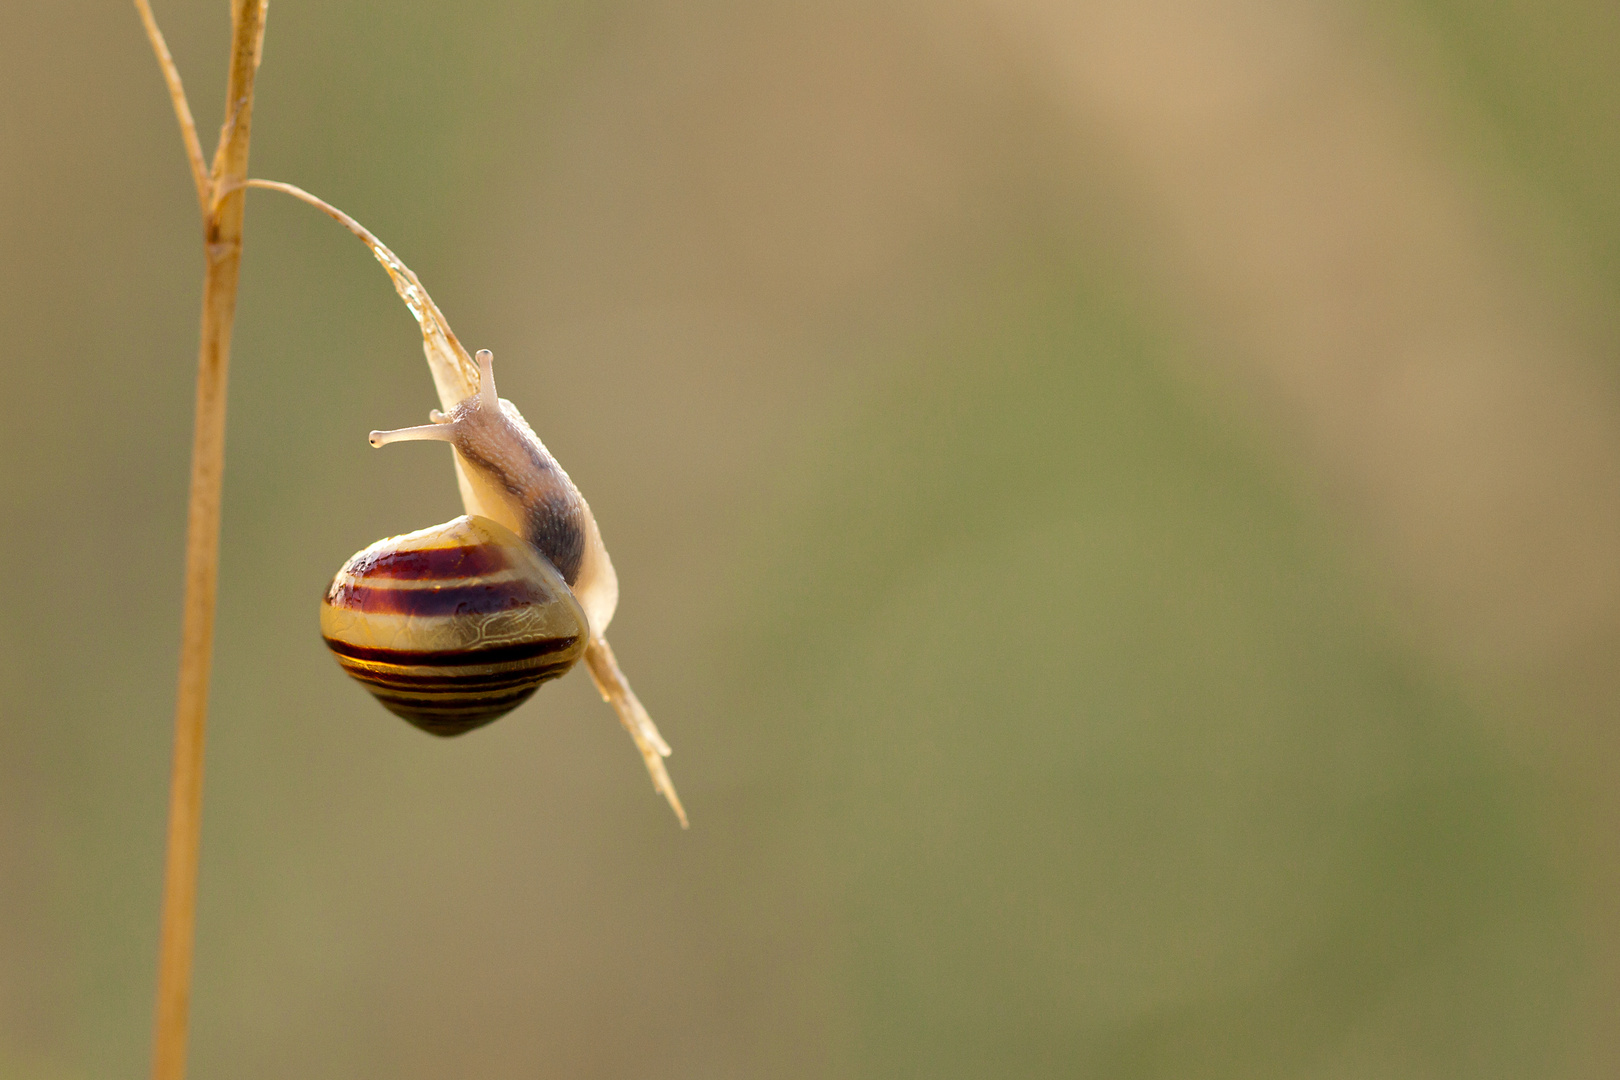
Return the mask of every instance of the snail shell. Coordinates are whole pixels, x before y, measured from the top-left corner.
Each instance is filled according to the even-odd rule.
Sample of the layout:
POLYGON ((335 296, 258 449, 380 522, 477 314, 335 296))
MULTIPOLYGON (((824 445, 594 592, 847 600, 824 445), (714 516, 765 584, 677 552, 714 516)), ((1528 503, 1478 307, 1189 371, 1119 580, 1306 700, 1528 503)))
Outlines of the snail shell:
POLYGON ((542 683, 566 673, 583 654, 590 638, 585 613, 556 569, 528 542, 489 518, 462 516, 447 523, 377 542, 350 558, 333 579, 320 607, 321 635, 344 669, 391 711, 425 731, 442 736, 458 735, 493 721, 528 699, 542 683))

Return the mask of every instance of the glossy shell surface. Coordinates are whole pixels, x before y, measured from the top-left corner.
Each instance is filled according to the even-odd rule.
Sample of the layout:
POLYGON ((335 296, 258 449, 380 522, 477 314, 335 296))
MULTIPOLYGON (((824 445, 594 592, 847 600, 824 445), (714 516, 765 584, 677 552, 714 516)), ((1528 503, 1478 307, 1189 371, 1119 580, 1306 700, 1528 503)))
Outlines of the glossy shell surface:
POLYGON ((377 542, 352 557, 335 576, 321 604, 321 634, 345 670, 368 688, 384 706, 423 730, 442 736, 462 734, 502 716, 532 695, 539 685, 566 672, 584 652, 589 638, 584 611, 555 569, 527 542, 490 518, 464 516, 441 525, 377 542))

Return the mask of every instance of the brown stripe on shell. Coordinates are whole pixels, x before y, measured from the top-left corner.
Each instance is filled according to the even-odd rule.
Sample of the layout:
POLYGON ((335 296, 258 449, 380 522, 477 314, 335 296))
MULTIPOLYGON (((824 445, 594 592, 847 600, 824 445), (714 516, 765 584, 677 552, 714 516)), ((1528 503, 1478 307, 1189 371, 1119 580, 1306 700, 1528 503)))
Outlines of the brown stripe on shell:
POLYGON ((375 668, 345 665, 345 669, 362 673, 357 675, 372 685, 407 691, 445 692, 455 690, 486 692, 498 689, 516 687, 534 682, 534 668, 510 672, 494 672, 480 671, 459 675, 435 676, 401 673, 375 668))
POLYGON ((355 575, 397 580, 447 579, 461 577, 477 577, 507 569, 511 563, 497 546, 474 545, 400 550, 387 550, 368 553, 344 568, 355 575))
POLYGON ((538 639, 518 644, 451 652, 422 652, 364 647, 326 637, 324 641, 330 649, 341 657, 372 663, 383 663, 404 666, 455 667, 519 662, 573 650, 581 639, 577 636, 538 639))
POLYGON ((393 708, 404 708, 414 712, 440 715, 447 719, 488 717, 492 719, 502 714, 528 698, 541 683, 537 681, 532 685, 470 698, 448 698, 432 695, 373 691, 375 696, 386 706, 393 708))
POLYGON ((430 695, 399 694, 374 691, 374 696, 387 707, 396 710, 402 709, 422 715, 433 714, 448 720, 457 719, 472 721, 495 718, 514 708, 533 694, 540 683, 496 694, 490 694, 475 698, 447 699, 430 695))
POLYGON ((399 588, 377 588, 362 584, 334 581, 325 601, 335 607, 370 614, 399 614, 433 616, 491 614, 546 601, 551 598, 541 584, 526 578, 514 576, 504 580, 488 581, 479 584, 452 586, 418 586, 399 588))
POLYGON ((460 695, 466 696, 511 690, 545 681, 563 674, 570 665, 564 664, 544 665, 519 672, 471 673, 455 680, 422 680, 394 673, 345 664, 344 669, 354 677, 379 690, 393 693, 429 695, 450 698, 460 695))

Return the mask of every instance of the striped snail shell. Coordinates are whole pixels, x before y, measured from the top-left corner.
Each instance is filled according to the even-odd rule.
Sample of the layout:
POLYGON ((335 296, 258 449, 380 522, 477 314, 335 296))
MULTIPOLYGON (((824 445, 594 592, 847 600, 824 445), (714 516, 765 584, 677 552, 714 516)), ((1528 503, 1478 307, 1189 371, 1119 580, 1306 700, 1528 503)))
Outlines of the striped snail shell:
POLYGON ((566 673, 584 652, 590 636, 584 612, 557 570, 530 544, 489 518, 461 516, 448 523, 376 542, 349 559, 334 578, 321 605, 321 632, 342 667, 391 711, 425 731, 442 737, 462 734, 502 716, 529 698, 542 683, 566 673))

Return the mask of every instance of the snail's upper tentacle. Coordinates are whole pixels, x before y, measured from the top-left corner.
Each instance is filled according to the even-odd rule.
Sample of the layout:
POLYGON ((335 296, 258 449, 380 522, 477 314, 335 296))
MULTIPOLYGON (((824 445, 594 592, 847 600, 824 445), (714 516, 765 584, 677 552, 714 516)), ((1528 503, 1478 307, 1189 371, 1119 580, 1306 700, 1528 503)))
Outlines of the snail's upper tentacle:
POLYGON ((478 394, 482 408, 499 412, 499 401, 493 373, 493 355, 490 349, 480 349, 476 355, 479 373, 479 387, 478 394))

